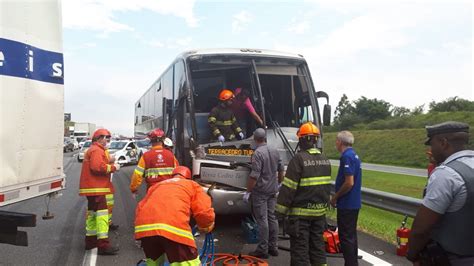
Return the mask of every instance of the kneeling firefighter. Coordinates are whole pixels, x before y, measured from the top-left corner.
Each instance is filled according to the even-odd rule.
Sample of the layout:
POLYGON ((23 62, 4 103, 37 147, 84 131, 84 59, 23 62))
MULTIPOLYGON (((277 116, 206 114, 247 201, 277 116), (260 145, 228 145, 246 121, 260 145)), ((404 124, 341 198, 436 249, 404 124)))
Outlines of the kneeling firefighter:
POLYGON ((144 199, 140 201, 136 209, 135 230, 135 238, 141 241, 146 258, 147 265, 163 265, 165 258, 165 253, 170 264, 176 263, 180 265, 200 265, 197 248, 195 242, 189 222, 191 214, 195 220, 200 231, 204 233, 210 232, 214 227, 215 215, 214 210, 211 206, 211 199, 203 190, 199 184, 191 180, 191 173, 188 167, 179 166, 173 170, 171 179, 162 181, 152 186, 148 191, 144 199))
POLYGON ((331 169, 329 160, 315 147, 320 133, 319 129, 311 122, 307 122, 301 126, 297 134, 299 141, 299 145, 301 149, 290 161, 277 199, 276 211, 284 216, 289 215, 287 232, 290 236, 290 245, 291 249, 290 253, 292 266, 306 265, 326 265, 325 245, 323 239, 323 232, 325 228, 326 222, 325 216, 328 205, 330 193, 331 169))

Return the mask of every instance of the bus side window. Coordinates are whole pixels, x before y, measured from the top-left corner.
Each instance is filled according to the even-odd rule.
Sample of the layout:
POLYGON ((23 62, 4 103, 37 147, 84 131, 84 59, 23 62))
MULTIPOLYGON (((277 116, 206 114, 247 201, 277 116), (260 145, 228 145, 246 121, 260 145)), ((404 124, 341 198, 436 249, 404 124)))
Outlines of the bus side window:
POLYGON ((181 60, 177 62, 176 63, 174 67, 174 95, 173 99, 177 100, 179 96, 179 94, 184 85, 185 81, 185 71, 184 64, 182 60, 181 60))

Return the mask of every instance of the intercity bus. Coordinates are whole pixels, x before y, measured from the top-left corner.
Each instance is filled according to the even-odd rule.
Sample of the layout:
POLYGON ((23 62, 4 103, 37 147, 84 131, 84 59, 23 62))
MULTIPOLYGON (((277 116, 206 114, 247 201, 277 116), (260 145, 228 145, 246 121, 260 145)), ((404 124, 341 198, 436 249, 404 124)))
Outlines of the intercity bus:
MULTIPOLYGON (((296 131, 303 122, 312 121, 322 130, 323 125, 329 125, 330 117, 329 95, 322 91, 316 91, 306 61, 302 55, 267 50, 251 49, 206 49, 185 52, 178 56, 164 72, 138 100, 135 104, 135 137, 141 137, 154 128, 162 128, 175 143, 174 152, 179 162, 192 168, 193 178, 203 186, 213 198, 214 207, 217 213, 245 213, 249 211, 249 206, 242 199, 248 176, 253 143, 252 132, 258 125, 250 118, 245 129, 245 139, 220 143, 213 137, 208 124, 208 115, 212 108, 218 104, 218 94, 224 88, 233 90, 237 88, 242 88, 248 91, 253 105, 267 127, 267 143, 278 150, 283 163, 287 165, 297 149, 296 131), (321 115, 317 98, 326 98, 321 115)), ((321 150, 323 145, 321 137, 317 145, 321 150)))

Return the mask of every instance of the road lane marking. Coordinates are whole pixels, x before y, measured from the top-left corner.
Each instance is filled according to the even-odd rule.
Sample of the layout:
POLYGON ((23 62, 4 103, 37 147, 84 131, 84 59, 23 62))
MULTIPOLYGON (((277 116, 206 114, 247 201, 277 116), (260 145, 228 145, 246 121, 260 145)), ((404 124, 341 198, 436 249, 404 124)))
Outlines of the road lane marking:
POLYGON ((363 260, 373 265, 378 265, 376 266, 383 265, 393 265, 391 264, 364 251, 360 249, 358 249, 358 255, 361 255, 363 260))
POLYGON ((95 249, 88 250, 85 252, 83 260, 82 266, 96 266, 97 258, 97 248, 93 248, 95 249))

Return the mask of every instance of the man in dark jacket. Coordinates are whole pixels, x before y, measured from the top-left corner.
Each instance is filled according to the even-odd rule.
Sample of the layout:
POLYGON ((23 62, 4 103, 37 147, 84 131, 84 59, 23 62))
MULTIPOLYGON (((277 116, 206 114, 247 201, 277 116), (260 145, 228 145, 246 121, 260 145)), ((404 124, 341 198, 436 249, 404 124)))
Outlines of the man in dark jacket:
POLYGON ((287 231, 290 236, 290 246, 291 266, 308 265, 326 265, 325 245, 322 236, 326 223, 325 216, 328 205, 330 192, 331 171, 330 162, 315 146, 320 133, 318 128, 313 123, 309 122, 302 125, 297 133, 301 150, 293 157, 288 166, 277 201, 276 211, 284 215, 289 215, 287 231))
POLYGON ((240 139, 244 139, 244 135, 242 131, 237 122, 237 120, 230 107, 234 98, 234 94, 230 90, 224 89, 219 93, 219 104, 213 108, 209 114, 208 121, 210 127, 213 135, 219 142, 223 142, 227 140, 234 140, 237 135, 240 139))

